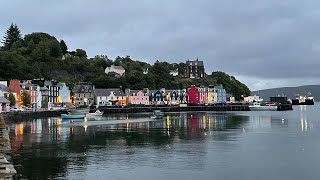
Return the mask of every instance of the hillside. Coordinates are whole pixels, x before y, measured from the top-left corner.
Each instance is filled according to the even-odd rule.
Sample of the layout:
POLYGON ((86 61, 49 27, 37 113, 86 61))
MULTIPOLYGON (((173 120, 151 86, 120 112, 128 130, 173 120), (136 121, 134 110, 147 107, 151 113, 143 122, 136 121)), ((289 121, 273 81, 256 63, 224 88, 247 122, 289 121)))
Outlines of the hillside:
POLYGON ((267 100, 272 96, 284 95, 291 99, 295 97, 296 94, 303 95, 308 95, 308 93, 312 93, 311 94, 315 99, 315 101, 319 101, 320 99, 320 85, 303 85, 305 86, 291 87, 287 87, 268 89, 256 91, 252 91, 253 96, 254 95, 258 95, 264 99, 267 100))
POLYGON ((249 95, 250 91, 248 87, 239 81, 234 77, 222 72, 213 72, 203 79, 191 79, 180 77, 174 77, 170 74, 170 70, 177 70, 184 73, 185 63, 172 63, 156 60, 155 64, 149 64, 140 60, 135 60, 128 56, 123 57, 117 56, 114 60, 110 59, 105 55, 98 55, 92 58, 88 58, 86 51, 82 49, 77 49, 73 51, 68 50, 68 46, 64 40, 59 40, 55 37, 49 34, 42 32, 36 32, 22 36, 19 29, 16 25, 11 25, 4 37, 4 46, 0 47, 0 80, 18 79, 22 80, 42 78, 46 80, 56 80, 62 82, 66 82, 69 86, 78 81, 92 82, 96 88, 118 88, 143 89, 141 88, 158 89, 162 88, 171 89, 178 89, 187 88, 191 85, 204 86, 222 84, 226 91, 236 97, 236 99, 240 99, 241 95, 249 95), (111 65, 122 66, 125 70, 125 75, 120 77, 115 77, 115 75, 105 73, 105 69, 111 65), (144 72, 145 68, 149 71, 145 74, 144 72))

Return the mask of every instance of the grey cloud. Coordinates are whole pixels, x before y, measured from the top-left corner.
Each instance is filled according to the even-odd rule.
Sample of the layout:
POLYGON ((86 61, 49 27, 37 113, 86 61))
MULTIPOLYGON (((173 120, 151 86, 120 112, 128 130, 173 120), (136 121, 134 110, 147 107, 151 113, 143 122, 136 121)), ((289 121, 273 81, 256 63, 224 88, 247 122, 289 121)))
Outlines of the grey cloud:
POLYGON ((302 1, 298 0, 263 0, 259 1, 253 0, 194 0, 190 1, 180 0, 135 0, 99 0, 87 1, 83 0, 51 1, 34 0, 30 1, 5 0, 0 2, 0 7, 6 7, 0 12, 0 16, 4 17, 0 23, 0 30, 4 31, 11 22, 16 22, 20 27, 23 33, 30 33, 36 31, 44 31, 66 41, 70 49, 83 48, 92 56, 99 54, 105 54, 112 58, 118 55, 122 56, 129 55, 133 58, 147 61, 151 63, 158 59, 173 62, 180 62, 190 59, 200 58, 205 61, 206 68, 208 72, 219 70, 232 74, 252 78, 247 85, 257 88, 267 86, 272 86, 272 80, 282 79, 281 82, 289 84, 295 83, 303 83, 301 77, 308 78, 320 75, 320 71, 318 71, 320 55, 320 23, 318 19, 320 2, 313 0, 302 1), (258 78, 266 83, 256 83, 258 78))

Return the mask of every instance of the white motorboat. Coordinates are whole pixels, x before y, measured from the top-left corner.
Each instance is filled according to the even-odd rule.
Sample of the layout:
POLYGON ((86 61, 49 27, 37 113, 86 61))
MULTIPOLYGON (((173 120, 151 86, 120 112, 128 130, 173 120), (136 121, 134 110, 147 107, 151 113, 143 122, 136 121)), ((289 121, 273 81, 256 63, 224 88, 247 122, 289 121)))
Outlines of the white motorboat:
POLYGON ((104 113, 98 110, 97 110, 93 113, 87 113, 86 116, 87 118, 92 119, 97 119, 97 117, 101 117, 103 114, 104 113))
POLYGON ((88 113, 89 115, 98 116, 102 116, 103 114, 104 113, 98 110, 97 110, 93 113, 88 113))
POLYGON ((253 111, 277 111, 278 108, 276 104, 271 103, 265 104, 267 105, 262 105, 258 102, 255 102, 251 105, 249 105, 250 110, 253 111))

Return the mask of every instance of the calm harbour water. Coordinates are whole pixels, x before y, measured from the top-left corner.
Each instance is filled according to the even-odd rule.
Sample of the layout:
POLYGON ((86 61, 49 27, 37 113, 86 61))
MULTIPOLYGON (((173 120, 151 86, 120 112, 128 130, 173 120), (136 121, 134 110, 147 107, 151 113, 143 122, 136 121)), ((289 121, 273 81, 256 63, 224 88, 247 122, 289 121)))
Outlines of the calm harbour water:
POLYGON ((118 180, 127 179, 135 180, 148 179, 158 180, 171 179, 191 180, 196 179, 222 179, 226 180, 243 179, 279 179, 284 180, 319 179, 320 151, 320 103, 313 106, 294 106, 294 111, 276 112, 206 112, 168 113, 163 120, 153 120, 149 118, 151 114, 120 114, 104 117, 96 121, 78 122, 64 122, 58 117, 43 119, 37 119, 10 125, 12 150, 12 160, 18 172, 20 178, 55 179, 114 179, 118 180))

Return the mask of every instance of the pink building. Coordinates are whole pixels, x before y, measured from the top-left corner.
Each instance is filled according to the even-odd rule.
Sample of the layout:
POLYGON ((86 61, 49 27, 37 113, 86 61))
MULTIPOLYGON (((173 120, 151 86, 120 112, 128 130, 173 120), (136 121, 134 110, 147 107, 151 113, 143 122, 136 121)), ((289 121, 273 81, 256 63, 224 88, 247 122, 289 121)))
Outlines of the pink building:
POLYGON ((138 91, 130 93, 130 95, 128 95, 128 103, 135 104, 141 104, 148 105, 149 103, 149 98, 148 94, 146 94, 141 91, 138 91))
POLYGON ((198 89, 197 87, 199 94, 199 103, 202 104, 207 104, 208 102, 208 88, 203 87, 199 87, 198 89))
POLYGON ((29 94, 31 99, 31 103, 30 106, 33 107, 34 107, 37 102, 37 90, 35 89, 34 88, 31 82, 29 81, 25 81, 27 82, 21 83, 21 85, 24 90, 25 91, 29 94))

